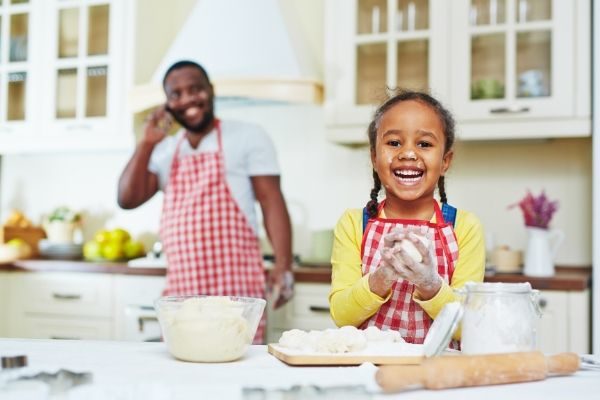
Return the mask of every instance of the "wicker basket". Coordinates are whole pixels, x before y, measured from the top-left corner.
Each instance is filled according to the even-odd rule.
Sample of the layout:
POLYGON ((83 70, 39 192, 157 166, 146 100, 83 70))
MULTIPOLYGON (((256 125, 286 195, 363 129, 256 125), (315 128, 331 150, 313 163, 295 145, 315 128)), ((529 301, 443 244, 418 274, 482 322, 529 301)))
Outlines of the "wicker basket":
POLYGON ((40 240, 46 237, 45 231, 39 227, 17 227, 3 226, 1 230, 1 242, 5 243, 10 240, 15 238, 19 238, 23 240, 31 246, 32 252, 32 257, 38 257, 39 253, 38 244, 40 240))

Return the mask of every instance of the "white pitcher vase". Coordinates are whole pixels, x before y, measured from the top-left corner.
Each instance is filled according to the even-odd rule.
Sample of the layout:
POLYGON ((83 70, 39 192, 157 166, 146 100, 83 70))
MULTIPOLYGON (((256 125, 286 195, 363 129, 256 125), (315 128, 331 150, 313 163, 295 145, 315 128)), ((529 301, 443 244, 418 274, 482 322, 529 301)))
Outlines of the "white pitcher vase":
POLYGON ((524 274, 529 276, 546 277, 554 275, 554 260, 557 250, 563 241, 565 237, 564 233, 558 229, 551 230, 533 227, 527 227, 528 241, 525 257, 524 270, 524 274))

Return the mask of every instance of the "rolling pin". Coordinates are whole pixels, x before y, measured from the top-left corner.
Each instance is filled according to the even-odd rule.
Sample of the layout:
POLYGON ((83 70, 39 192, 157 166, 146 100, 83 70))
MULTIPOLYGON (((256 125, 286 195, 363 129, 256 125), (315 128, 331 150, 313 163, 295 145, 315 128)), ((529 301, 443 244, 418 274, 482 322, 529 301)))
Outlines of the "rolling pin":
POLYGON ((542 380, 550 374, 563 375, 572 373, 578 370, 580 366, 580 360, 578 355, 574 353, 562 353, 551 356, 546 356, 540 352, 522 352, 516 353, 473 355, 453 355, 428 358, 419 365, 386 365, 379 368, 376 374, 376 381, 386 393, 421 387, 429 389, 439 389, 500 384, 542 380))

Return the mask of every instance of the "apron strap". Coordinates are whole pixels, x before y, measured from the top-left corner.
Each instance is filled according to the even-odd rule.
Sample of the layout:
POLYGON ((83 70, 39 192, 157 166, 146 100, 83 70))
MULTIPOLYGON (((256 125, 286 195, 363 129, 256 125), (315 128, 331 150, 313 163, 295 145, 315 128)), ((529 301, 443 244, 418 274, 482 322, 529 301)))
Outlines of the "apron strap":
POLYGON ((457 210, 456 208, 446 203, 442 203, 442 210, 441 208, 443 218, 445 222, 451 224, 453 228, 455 225, 457 210))

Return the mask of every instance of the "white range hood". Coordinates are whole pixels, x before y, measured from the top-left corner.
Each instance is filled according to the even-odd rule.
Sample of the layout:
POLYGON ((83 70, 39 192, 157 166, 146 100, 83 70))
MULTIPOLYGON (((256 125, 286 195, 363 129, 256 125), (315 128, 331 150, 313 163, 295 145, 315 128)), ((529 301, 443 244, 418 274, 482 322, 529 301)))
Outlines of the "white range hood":
POLYGON ((281 0, 198 0, 191 13, 148 84, 136 86, 131 94, 130 103, 133 112, 139 112, 163 103, 162 79, 168 67, 178 60, 192 60, 205 67, 214 85, 217 99, 237 98, 298 103, 322 103, 322 86, 317 78, 319 74, 315 58, 309 51, 295 20, 289 1, 281 0))

